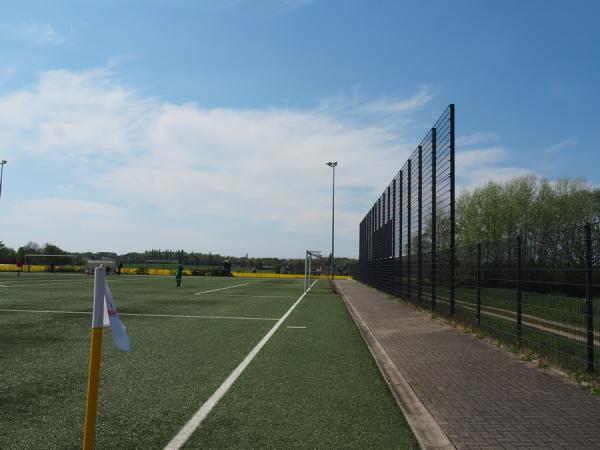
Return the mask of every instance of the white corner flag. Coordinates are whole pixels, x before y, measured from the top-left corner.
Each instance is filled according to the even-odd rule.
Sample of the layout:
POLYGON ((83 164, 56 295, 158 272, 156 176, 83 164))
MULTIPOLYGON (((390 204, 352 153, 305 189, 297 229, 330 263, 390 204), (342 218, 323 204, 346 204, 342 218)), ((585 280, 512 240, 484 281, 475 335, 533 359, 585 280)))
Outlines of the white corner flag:
POLYGON ((101 264, 95 269, 94 284, 94 293, 89 364, 89 368, 83 439, 82 450, 94 450, 98 396, 100 380, 100 369, 102 345, 103 326, 111 326, 113 343, 117 349, 124 351, 131 351, 130 341, 125 328, 119 318, 111 292, 106 281, 106 270, 101 264))
POLYGON ((130 340, 125 327, 119 317, 113 297, 107 282, 105 280, 104 293, 104 312, 103 323, 104 327, 110 327, 113 343, 116 348, 122 351, 131 352, 131 347, 130 340))

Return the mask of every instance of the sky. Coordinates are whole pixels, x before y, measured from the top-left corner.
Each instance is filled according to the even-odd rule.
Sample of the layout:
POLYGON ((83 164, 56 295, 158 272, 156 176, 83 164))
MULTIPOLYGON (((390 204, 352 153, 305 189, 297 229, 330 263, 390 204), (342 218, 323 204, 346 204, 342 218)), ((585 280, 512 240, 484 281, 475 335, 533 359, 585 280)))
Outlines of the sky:
POLYGON ((325 162, 336 160, 336 256, 358 256, 358 223, 447 105, 456 104, 457 184, 459 191, 529 173, 549 178, 581 177, 600 185, 600 157, 596 137, 600 116, 599 1, 451 1, 258 0, 22 1, 5 4, 0 21, 0 159, 6 159, 0 203, 0 241, 15 249, 29 241, 50 242, 70 251, 114 251, 120 253, 157 248, 257 257, 302 257, 306 249, 329 251, 331 244, 331 205, 332 171, 325 162))

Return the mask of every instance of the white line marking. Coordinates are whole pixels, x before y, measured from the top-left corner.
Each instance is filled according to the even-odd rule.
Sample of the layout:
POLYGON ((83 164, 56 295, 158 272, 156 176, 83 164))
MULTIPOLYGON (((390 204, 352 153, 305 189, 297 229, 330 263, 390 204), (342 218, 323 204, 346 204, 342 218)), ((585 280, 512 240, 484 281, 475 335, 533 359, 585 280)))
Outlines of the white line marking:
POLYGON ((120 315, 127 316, 157 317, 162 317, 185 318, 196 318, 215 319, 250 320, 275 321, 280 319, 274 318, 246 317, 232 316, 212 316, 190 315, 178 315, 156 314, 147 314, 125 313, 120 313, 120 315))
POLYGON ((90 315, 92 314, 91 310, 90 312, 84 311, 66 311, 44 310, 38 310, 16 309, 0 309, 0 312, 19 312, 42 313, 46 313, 69 314, 77 314, 90 315))
POLYGON ((240 284, 211 290, 199 292, 197 292, 193 295, 198 295, 203 294, 220 291, 228 289, 230 289, 247 285, 252 284, 254 283, 242 283, 244 284, 240 284))
MULTIPOLYGON (((230 316, 217 316, 195 315, 158 314, 130 313, 120 313, 120 315, 125 316, 157 317, 182 318, 220 319, 243 320, 279 321, 279 319, 275 318, 248 317, 230 316)), ((93 312, 81 311, 72 311, 50 310, 38 310, 16 309, 0 309, 0 312, 18 312, 41 313, 70 314, 78 314, 89 315, 93 312)))
POLYGON ((21 287, 44 286, 49 286, 65 284, 76 284, 89 283, 93 283, 93 279, 89 280, 81 281, 60 281, 48 283, 21 284, 19 283, 9 285, 3 287, 11 288, 21 287))
POLYGON ((9 279, 4 280, 3 282, 14 282, 39 281, 48 282, 55 281, 78 280, 91 278, 90 276, 82 274, 78 274, 71 276, 46 276, 30 275, 14 276, 9 279))
POLYGON ((304 326, 287 326, 288 329, 305 329, 308 327, 304 326))
POLYGON ((297 297, 284 296, 278 295, 263 295, 243 294, 218 294, 219 298, 224 297, 238 297, 247 298, 245 297, 252 298, 273 298, 292 299, 297 299, 297 297))
MULTIPOLYGON (((28 277, 23 281, 28 281, 32 284, 23 284, 23 282, 19 280, 10 280, 2 281, 2 283, 13 283, 4 287, 34 286, 51 286, 55 284, 66 284, 89 283, 93 283, 95 279, 91 278, 83 279, 84 275, 76 278, 58 278, 47 280, 40 279, 35 281, 34 277, 28 277), (37 281, 43 281, 43 283, 37 283, 37 281)), ((137 279, 142 279, 143 275, 129 276, 122 275, 124 276, 114 278, 111 276, 108 280, 112 283, 116 281, 127 281, 127 282, 137 279)))
MULTIPOLYGON (((236 368, 184 426, 174 438, 165 446, 164 450, 176 450, 186 443, 189 438, 208 415, 220 400, 224 396, 239 377, 290 314, 306 295, 304 292, 298 299, 259 342, 236 368)), ((318 281, 316 280, 311 287, 318 281)))

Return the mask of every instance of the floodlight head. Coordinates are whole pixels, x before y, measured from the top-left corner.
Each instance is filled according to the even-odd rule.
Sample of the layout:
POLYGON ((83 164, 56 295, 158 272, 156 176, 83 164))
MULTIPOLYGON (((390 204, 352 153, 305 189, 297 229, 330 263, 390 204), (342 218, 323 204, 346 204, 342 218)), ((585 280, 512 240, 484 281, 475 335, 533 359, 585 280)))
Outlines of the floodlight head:
POLYGON ((1 164, 6 164, 7 162, 7 160, 3 160, 2 159, 1 164))
POLYGON ((330 162, 326 163, 327 165, 331 167, 335 167, 337 165, 337 161, 333 161, 335 162, 330 162))

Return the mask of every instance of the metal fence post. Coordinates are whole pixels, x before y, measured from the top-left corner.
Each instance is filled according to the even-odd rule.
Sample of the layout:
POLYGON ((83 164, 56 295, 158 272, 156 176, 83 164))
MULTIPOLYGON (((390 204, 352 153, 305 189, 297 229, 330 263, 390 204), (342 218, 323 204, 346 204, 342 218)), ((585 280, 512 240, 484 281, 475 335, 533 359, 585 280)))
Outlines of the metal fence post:
POLYGON ((397 187, 396 178, 394 178, 393 183, 392 192, 393 190, 392 199, 392 239, 393 243, 392 252, 392 257, 395 258, 396 254, 395 249, 396 251, 396 195, 396 191, 397 187))
POLYGON ((381 197, 379 197, 379 199, 377 201, 377 213, 376 232, 381 226, 381 197))
POLYGON ((369 211, 366 216, 367 220, 366 229, 366 261, 370 263, 371 258, 370 255, 370 240, 371 220, 371 212, 369 211))
POLYGON ((436 128, 432 128, 431 132, 432 136, 431 165, 431 178, 432 188, 431 197, 432 206, 431 229, 431 306, 432 310, 436 310, 436 285, 437 263, 436 259, 437 245, 437 207, 436 203, 437 185, 437 160, 436 137, 436 128))
POLYGON ((418 288, 417 286, 418 291, 417 298, 420 304, 422 300, 422 286, 423 282, 422 277, 422 146, 418 146, 418 259, 417 263, 418 277, 418 288))
POLYGON ((396 210, 396 191, 397 187, 396 178, 394 178, 392 185, 392 258, 394 262, 393 267, 393 283, 394 295, 399 295, 399 285, 398 281, 400 274, 396 272, 397 267, 395 259, 396 257, 396 225, 397 221, 396 210))
POLYGON ((403 195, 403 172, 404 171, 400 170, 399 195, 399 248, 400 270, 400 284, 399 289, 400 297, 402 294, 402 286, 403 268, 404 270, 402 256, 403 258, 403 195))
POLYGON ((368 215, 369 219, 368 240, 368 259, 370 263, 372 260, 372 243, 373 223, 373 208, 371 208, 368 215))
POLYGON ((408 163, 407 170, 408 170, 407 185, 407 297, 410 301, 412 295, 411 288, 411 276, 412 272, 411 253, 412 242, 411 228, 412 198, 412 163, 410 159, 406 162, 408 163))
POLYGON ((477 261, 476 284, 476 293, 477 297, 476 300, 477 304, 476 311, 476 326, 480 328, 481 322, 481 243, 477 243, 477 261))
POLYGON ((450 307, 450 315, 453 315, 455 311, 455 294, 456 272, 455 221, 455 119, 455 105, 451 103, 450 108, 450 275, 450 293, 449 297, 450 307))
MULTIPOLYGON (((394 233, 393 231, 394 225, 392 222, 392 231, 389 236, 387 240, 387 249, 386 256, 388 259, 391 255, 393 258, 394 251, 393 249, 394 245, 394 241, 393 237, 394 233)), ((386 224, 392 221, 392 204, 391 200, 392 196, 390 195, 392 190, 390 186, 388 186, 387 195, 388 208, 387 215, 387 220, 386 224)))
POLYGON ((517 262, 516 278, 517 298, 517 332, 518 344, 521 345, 522 333, 522 284, 521 286, 522 278, 522 255, 521 248, 522 244, 521 239, 521 235, 516 236, 517 250, 517 256, 516 254, 517 262))
POLYGON ((585 226, 585 245, 586 279, 586 315, 587 319, 586 323, 587 359, 587 372, 594 372, 594 320, 592 282, 592 251, 591 224, 587 223, 585 226))

